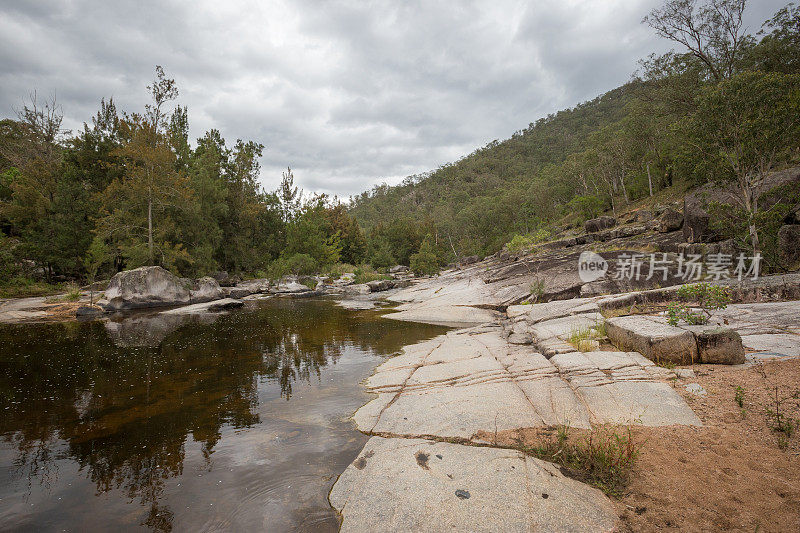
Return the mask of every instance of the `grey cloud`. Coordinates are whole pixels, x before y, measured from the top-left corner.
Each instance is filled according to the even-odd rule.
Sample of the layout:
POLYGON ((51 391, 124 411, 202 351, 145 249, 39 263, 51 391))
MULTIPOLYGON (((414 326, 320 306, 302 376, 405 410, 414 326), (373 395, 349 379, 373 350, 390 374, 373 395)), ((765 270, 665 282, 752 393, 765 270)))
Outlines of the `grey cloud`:
MULTIPOLYGON (((56 92, 65 112, 66 126, 75 128, 95 114, 100 98, 113 96, 119 108, 131 111, 143 108, 154 65, 161 64, 177 80, 181 93, 178 104, 189 106, 192 137, 216 126, 231 143, 238 137, 265 143, 261 178, 266 188, 275 188, 285 167, 290 164, 300 185, 306 189, 348 196, 385 180, 395 182, 453 160, 494 139, 502 139, 540 117, 591 98, 628 80, 639 58, 669 47, 638 22, 660 0, 564 0, 472 2, 333 2, 299 1, 265 2, 94 1, 52 2, 0 2, 0 116, 10 116, 32 89, 46 95, 56 92)), ((752 2, 748 22, 753 30, 785 3, 780 0, 752 2)))

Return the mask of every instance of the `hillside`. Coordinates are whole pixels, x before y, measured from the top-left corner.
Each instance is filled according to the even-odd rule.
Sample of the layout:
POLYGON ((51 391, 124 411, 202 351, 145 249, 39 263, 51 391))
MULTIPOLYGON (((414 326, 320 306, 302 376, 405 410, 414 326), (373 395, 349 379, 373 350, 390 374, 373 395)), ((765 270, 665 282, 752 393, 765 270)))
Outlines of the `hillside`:
MULTIPOLYGON (((767 171, 797 163, 800 157, 788 118, 796 104, 797 63, 787 59, 800 52, 800 10, 790 5, 777 13, 757 35, 740 35, 729 43, 735 54, 720 54, 710 42, 700 51, 682 49, 643 60, 633 80, 595 99, 542 118, 504 141, 494 141, 459 160, 422 175, 409 177, 397 186, 380 185, 352 199, 350 211, 367 233, 368 257, 375 264, 385 263, 386 249, 392 250, 394 261, 407 262, 409 255, 396 244, 404 240, 413 251, 428 233, 442 263, 456 256, 490 255, 518 235, 532 241, 546 239, 556 226, 577 225, 608 210, 612 215, 641 199, 677 185, 680 191, 709 182, 735 181, 765 174, 758 164, 767 163, 767 171), (761 113, 771 108, 784 108, 786 121, 781 124, 761 113), (760 96, 767 93, 779 99, 768 105, 760 96), (764 131, 770 135, 780 131, 780 136, 768 140, 759 137, 764 131), (735 158, 750 157, 745 169, 735 158)), ((752 212, 741 217, 759 217, 752 212)))

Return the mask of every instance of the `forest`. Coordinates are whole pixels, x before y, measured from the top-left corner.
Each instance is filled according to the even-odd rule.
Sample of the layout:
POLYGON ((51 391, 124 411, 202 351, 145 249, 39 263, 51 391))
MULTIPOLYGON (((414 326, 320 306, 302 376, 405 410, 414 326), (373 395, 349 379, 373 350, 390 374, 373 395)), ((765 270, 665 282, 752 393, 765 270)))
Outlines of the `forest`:
MULTIPOLYGON (((707 183, 736 183, 751 191, 769 171, 799 163, 800 114, 800 10, 792 3, 780 10, 755 34, 745 33, 742 17, 747 3, 743 0, 711 0, 704 3, 686 0, 672 0, 643 19, 657 34, 676 44, 671 53, 644 58, 628 83, 595 99, 542 118, 503 141, 494 141, 453 163, 445 165, 425 175, 410 177, 396 187, 381 185, 352 199, 351 211, 366 231, 371 258, 389 241, 384 235, 403 231, 424 220, 442 257, 492 254, 514 238, 531 242, 548 238, 554 226, 579 225, 605 211, 615 213, 626 205, 672 187, 685 189, 707 183)), ((748 239, 750 222, 771 232, 769 216, 744 207, 736 214, 742 243, 748 239)))
MULTIPOLYGON (((754 33, 746 33, 742 20, 747 0, 670 0, 641 21, 676 46, 670 53, 644 58, 628 83, 593 100, 542 118, 504 141, 494 141, 459 160, 422 175, 408 177, 398 186, 381 185, 343 202, 325 195, 305 194, 296 187, 291 169, 287 167, 278 190, 268 192, 261 187, 259 159, 264 147, 256 141, 226 141, 215 128, 191 143, 188 108, 174 105, 180 89, 159 65, 148 88, 150 101, 142 111, 118 111, 113 99, 101 100, 98 112, 75 133, 62 130, 62 110, 55 100, 41 101, 34 92, 14 119, 0 120, 0 278, 4 295, 36 293, 55 283, 103 280, 119 270, 157 264, 191 278, 220 271, 257 277, 379 269, 405 263, 420 273, 430 273, 462 256, 494 254, 512 239, 547 240, 553 227, 577 223, 680 184, 688 187, 716 181, 738 184, 746 197, 770 171, 800 163, 800 8, 788 3, 754 33)), ((729 229, 755 249, 770 246, 770 215, 745 201, 729 229)))

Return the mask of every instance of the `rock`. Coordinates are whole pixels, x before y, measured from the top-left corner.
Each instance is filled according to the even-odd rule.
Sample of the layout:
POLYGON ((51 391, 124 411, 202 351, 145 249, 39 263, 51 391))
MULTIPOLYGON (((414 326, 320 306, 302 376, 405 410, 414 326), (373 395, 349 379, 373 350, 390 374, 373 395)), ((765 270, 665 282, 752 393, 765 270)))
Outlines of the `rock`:
POLYGON ((686 195, 684 201, 684 220, 683 229, 684 239, 690 243, 713 242, 719 239, 719 235, 714 230, 710 229, 710 215, 706 209, 707 201, 706 196, 709 192, 703 188, 702 190, 692 193, 686 195))
POLYGON ((371 292, 370 286, 367 284, 352 284, 354 285, 349 285, 344 288, 344 292, 348 294, 362 294, 360 295, 370 294, 371 292))
POLYGON ((606 229, 610 228, 616 225, 616 219, 612 217, 608 216, 602 216, 598 218, 587 220, 584 225, 586 233, 595 233, 600 231, 606 229))
POLYGON ((527 333, 512 333, 507 339, 510 344, 523 345, 530 345, 533 341, 531 335, 527 333))
POLYGON ((666 233, 678 230, 683 226, 684 220, 683 214, 675 209, 668 207, 661 215, 658 221, 658 231, 662 233, 666 233))
POLYGON ((465 266, 470 265, 476 263, 480 261, 480 257, 476 255, 472 255, 474 256, 469 256, 461 258, 459 262, 461 266, 465 266))
POLYGON ((684 386, 686 391, 697 396, 706 396, 706 391, 700 384, 694 383, 689 383, 684 386))
POLYGON ((76 309, 75 314, 76 318, 93 318, 99 316, 103 314, 103 310, 99 307, 93 306, 81 306, 76 309))
POLYGON ((307 286, 299 282, 295 279, 291 278, 283 278, 280 282, 275 289, 275 292, 279 294, 296 293, 310 291, 311 289, 307 286))
POLYGON ((789 264, 786 266, 793 266, 800 261, 800 224, 793 224, 791 225, 785 225, 781 227, 778 233, 778 247, 781 258, 789 264))
POLYGON ((229 291, 228 296, 234 299, 240 299, 252 294, 268 292, 270 286, 269 281, 265 279, 255 279, 238 283, 238 284, 229 291))
POLYGON ((370 292, 380 292, 388 290, 394 287, 394 283, 393 280, 375 280, 369 282, 365 285, 369 286, 370 292))
POLYGON ((526 455, 518 451, 415 439, 388 438, 370 437, 359 456, 338 479, 331 491, 329 501, 342 516, 341 533, 381 530, 387 532, 427 531, 432 533, 462 531, 613 531, 618 519, 614 504, 597 489, 565 476, 556 465, 526 455))
POLYGON ((206 309, 211 312, 216 312, 234 309, 243 307, 244 303, 243 301, 229 298, 216 301, 211 303, 206 309))
POLYGON ((160 314, 169 315, 193 315, 211 312, 211 313, 223 311, 242 307, 245 303, 240 300, 229 298, 224 298, 218 300, 207 302, 188 305, 164 311, 160 314))
POLYGON ((402 273, 407 272, 410 268, 404 265, 395 265, 389 269, 389 272, 393 274, 402 273))
POLYGON ((658 363, 668 362, 678 364, 691 364, 697 361, 697 344, 692 332, 660 322, 645 316, 625 316, 606 319, 606 331, 609 338, 617 347, 627 350, 635 350, 649 359, 658 363))
POLYGON ((227 271, 219 271, 214 273, 211 277, 213 277, 221 287, 230 287, 235 285, 238 280, 236 277, 231 277, 227 271))
POLYGON ((681 379, 692 379, 696 377, 694 370, 685 368, 675 368, 674 371, 677 377, 681 379))
POLYGON ((190 298, 192 303, 206 302, 220 299, 225 296, 225 292, 221 287, 215 278, 209 277, 204 277, 192 282, 192 286, 190 290, 190 298))
POLYGON ((101 303, 106 310, 118 310, 188 304, 191 300, 191 293, 181 280, 168 271, 158 266, 150 266, 117 273, 111 280, 105 292, 105 301, 101 303))
MULTIPOLYGON (((740 196, 742 192, 733 184, 721 186, 715 183, 710 183, 686 195, 684 199, 684 237, 687 242, 716 242, 722 237, 710 228, 711 222, 711 216, 708 209, 711 204, 720 204, 721 210, 711 210, 722 217, 733 210, 727 208, 732 202, 732 198, 740 196)), ((764 213, 786 196, 781 192, 790 187, 800 187, 800 166, 779 171, 773 172, 766 177, 756 193, 759 198, 759 208, 764 213)), ((724 225, 726 221, 721 219, 720 224, 724 225)))
POLYGON ((644 223, 652 221, 654 219, 654 215, 652 211, 645 209, 641 209, 636 211, 635 216, 635 220, 638 222, 644 223))
POLYGON ((701 363, 722 364, 743 364, 745 361, 745 353, 740 334, 728 328, 716 328, 714 329, 708 329, 695 333, 698 349, 699 358, 701 363))

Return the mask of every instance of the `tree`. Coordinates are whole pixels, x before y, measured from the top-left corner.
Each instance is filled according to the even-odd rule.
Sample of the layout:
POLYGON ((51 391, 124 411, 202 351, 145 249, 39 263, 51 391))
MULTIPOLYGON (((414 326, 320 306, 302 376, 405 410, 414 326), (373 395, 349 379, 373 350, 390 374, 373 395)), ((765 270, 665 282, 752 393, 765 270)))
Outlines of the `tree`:
POLYGON ((735 73, 737 63, 741 58, 741 52, 748 39, 743 32, 743 15, 747 0, 708 0, 699 6, 697 0, 669 0, 662 8, 653 10, 642 20, 661 36, 682 45, 695 57, 705 65, 711 77, 717 81, 730 77, 735 73))
POLYGON ((698 98, 698 112, 686 123, 687 142, 700 153, 696 159, 699 171, 718 181, 735 184, 736 193, 730 197, 743 210, 754 255, 760 251, 758 220, 760 212, 759 201, 765 178, 779 163, 786 162, 797 156, 797 147, 800 143, 800 74, 789 75, 774 73, 749 72, 737 75, 715 86, 707 87, 698 98))
POLYGON ((277 194, 280 201, 282 217, 284 223, 289 223, 296 215, 300 209, 302 198, 302 191, 299 191, 298 187, 294 186, 294 178, 290 167, 287 167, 287 171, 282 173, 282 179, 277 194))
POLYGON ((439 266, 435 248, 431 235, 427 235, 423 241, 418 252, 410 256, 410 267, 417 275, 433 275, 439 271, 439 266))
POLYGON ((135 116, 130 120, 121 121, 122 136, 128 140, 115 152, 124 170, 124 175, 112 182, 102 195, 103 212, 98 223, 98 235, 115 243, 122 256, 127 260, 129 267, 158 264, 173 269, 179 259, 190 261, 190 257, 180 241, 178 228, 179 214, 195 200, 186 177, 175 170, 176 158, 166 137, 158 132, 148 120, 135 116))
POLYGON ((61 127, 63 116, 61 109, 54 97, 41 104, 34 92, 30 98, 30 102, 17 112, 18 118, 14 125, 4 129, 3 141, 0 145, 0 156, 12 170, 5 170, 4 177, 11 196, 10 200, 3 208, 3 215, 11 224, 13 233, 22 237, 19 249, 23 256, 33 260, 44 268, 49 277, 64 266, 63 258, 57 248, 57 239, 60 229, 53 218, 59 193, 63 146, 65 132, 61 127))

